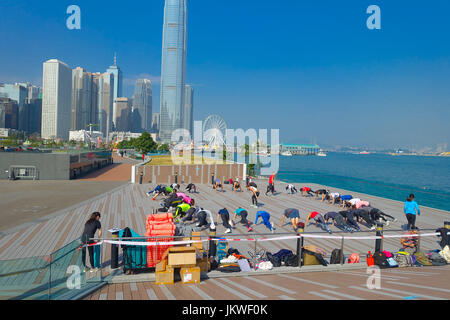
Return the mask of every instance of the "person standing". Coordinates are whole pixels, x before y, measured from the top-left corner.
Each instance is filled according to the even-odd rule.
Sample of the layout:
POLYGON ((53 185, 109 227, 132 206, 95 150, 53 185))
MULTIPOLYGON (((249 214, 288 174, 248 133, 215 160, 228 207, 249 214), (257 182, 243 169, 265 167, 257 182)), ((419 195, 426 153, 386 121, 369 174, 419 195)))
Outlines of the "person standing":
MULTIPOLYGON (((83 234, 82 232, 81 240, 83 244, 82 253, 82 262, 84 266, 84 273, 89 269, 86 267, 86 246, 95 242, 91 239, 95 237, 96 232, 98 229, 98 237, 101 238, 102 232, 100 220, 101 216, 100 212, 93 212, 88 220, 85 224, 83 234)), ((91 268, 90 272, 94 272, 99 269, 95 266, 94 259, 94 246, 88 246, 89 256, 91 268)))
POLYGON ((406 214, 407 222, 408 222, 407 226, 407 230, 414 230, 418 228, 415 226, 416 218, 416 214, 420 216, 420 210, 418 205, 416 201, 414 201, 414 194, 410 194, 408 198, 406 200, 404 208, 404 213, 406 214))
POLYGON ((269 184, 267 188, 266 195, 270 192, 273 194, 271 195, 273 195, 275 191, 274 186, 275 173, 274 172, 271 176, 270 174, 269 180, 269 184))

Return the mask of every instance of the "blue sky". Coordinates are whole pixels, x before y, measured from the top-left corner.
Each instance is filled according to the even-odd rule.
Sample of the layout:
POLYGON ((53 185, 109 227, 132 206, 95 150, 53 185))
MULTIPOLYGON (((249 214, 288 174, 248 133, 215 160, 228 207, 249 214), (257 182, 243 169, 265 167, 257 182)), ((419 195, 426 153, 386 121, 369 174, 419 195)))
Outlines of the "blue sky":
MULTIPOLYGON (((188 0, 188 36, 187 81, 195 87, 195 120, 201 120, 211 113, 221 114, 232 128, 279 128, 282 142, 316 142, 322 145, 346 145, 384 147, 421 147, 447 143, 450 148, 450 25, 448 21, 450 2, 444 0, 426 1, 382 1, 378 0, 316 1, 287 0, 283 1, 251 0, 208 1, 204 0, 188 0), (371 3, 381 7, 381 30, 369 30, 366 26, 366 9, 371 3)), ((43 61, 52 58, 61 59, 73 68, 80 66, 92 72, 104 72, 112 63, 114 52, 118 53, 118 63, 124 74, 124 95, 132 96, 136 78, 147 77, 153 81, 153 112, 159 111, 159 86, 164 0, 118 2, 106 1, 22 1, 1 0, 0 5, 0 82, 28 81, 41 83, 43 61), (66 9, 71 3, 81 7, 81 30, 67 30, 66 25, 66 9)))

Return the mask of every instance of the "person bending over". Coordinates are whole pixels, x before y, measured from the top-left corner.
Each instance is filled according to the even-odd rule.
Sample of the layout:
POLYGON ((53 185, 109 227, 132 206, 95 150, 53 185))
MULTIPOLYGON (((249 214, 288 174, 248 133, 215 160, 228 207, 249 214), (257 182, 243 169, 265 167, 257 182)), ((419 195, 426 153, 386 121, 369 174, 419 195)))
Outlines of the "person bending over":
POLYGON ((389 221, 384 217, 386 217, 390 218, 392 222, 396 222, 398 220, 392 216, 389 215, 376 208, 371 208, 370 213, 370 215, 373 221, 376 221, 380 219, 384 221, 386 224, 387 227, 389 225, 389 221))
POLYGON ((146 195, 150 197, 152 194, 154 199, 155 198, 161 193, 162 193, 164 187, 165 189, 165 186, 160 184, 158 185, 152 190, 146 193, 146 195))
POLYGON ((194 199, 191 199, 190 207, 185 213, 181 220, 183 223, 187 221, 191 221, 195 220, 196 212, 197 212, 201 209, 199 207, 195 206, 195 202, 194 199))
POLYGON ((353 230, 350 225, 347 224, 344 217, 341 213, 335 212, 329 212, 324 215, 324 219, 327 224, 330 219, 332 219, 332 225, 333 225, 342 230, 348 232, 353 232, 353 230))
POLYGON ((314 199, 317 199, 319 195, 320 196, 322 197, 322 201, 324 201, 324 198, 327 196, 328 192, 328 191, 324 189, 320 189, 318 190, 317 190, 313 193, 315 194, 314 199))
POLYGON ((340 198, 340 194, 336 192, 332 192, 334 193, 329 193, 328 196, 328 202, 333 204, 333 205, 337 202, 338 202, 340 198))
POLYGON ((349 227, 358 231, 362 231, 361 230, 358 224, 354 219, 354 215, 350 208, 347 209, 349 210, 339 211, 338 213, 345 217, 346 222, 349 227))
POLYGON ((192 193, 192 189, 194 193, 197 193, 197 190, 195 184, 191 183, 189 183, 186 188, 185 190, 189 192, 190 193, 192 193))
POLYGON ((332 233, 331 229, 328 226, 325 222, 323 216, 319 213, 315 211, 314 211, 310 213, 309 213, 306 219, 305 224, 305 228, 308 224, 308 222, 311 218, 314 219, 316 226, 318 226, 323 230, 328 231, 326 232, 332 233))
POLYGON ((227 209, 226 208, 222 208, 224 209, 219 210, 217 217, 217 224, 221 223, 220 222, 220 219, 222 219, 222 221, 223 225, 226 229, 224 233, 229 233, 232 231, 232 227, 231 225, 232 221, 231 221, 229 213, 227 209))
POLYGON ((242 189, 238 180, 236 180, 233 182, 232 189, 233 192, 238 190, 239 189, 242 193, 242 189))
POLYGON ((240 207, 235 210, 233 218, 233 223, 235 223, 236 217, 236 216, 240 216, 241 220, 238 222, 240 223, 246 227, 247 227, 249 233, 252 230, 250 221, 247 220, 248 213, 247 210, 244 209, 240 207))
POLYGON ((290 184, 289 183, 287 187, 286 185, 286 190, 292 194, 297 193, 298 191, 294 185, 290 184))
POLYGON ((258 207, 258 201, 257 201, 260 194, 257 188, 253 186, 248 186, 250 187, 246 187, 252 192, 252 206, 256 208, 258 207))
POLYGON ((261 217, 263 221, 263 223, 273 234, 275 229, 271 224, 270 221, 270 215, 268 212, 264 211, 257 211, 256 219, 254 224, 256 225, 258 221, 259 218, 261 217))
POLYGON ((214 230, 216 229, 211 211, 202 208, 197 212, 196 219, 199 222, 196 224, 196 228, 197 227, 209 226, 210 230, 214 230))
POLYGON ((180 190, 180 185, 176 183, 172 183, 174 184, 171 184, 171 188, 173 189, 180 190))
POLYGON ((173 217, 174 221, 177 220, 178 220, 183 217, 186 213, 191 207, 189 204, 185 203, 180 203, 176 208, 175 213, 173 217))
POLYGON ((361 222, 361 219, 365 221, 370 230, 375 230, 376 228, 376 223, 372 219, 370 216, 370 212, 371 208, 369 207, 363 207, 360 209, 356 209, 356 205, 353 205, 352 208, 353 213, 356 217, 358 222, 361 222))
POLYGON ((347 201, 351 200, 353 197, 350 195, 343 195, 338 198, 340 198, 339 201, 340 199, 339 205, 343 207, 344 208, 347 201))
POLYGON ((303 187, 300 189, 301 195, 305 197, 309 195, 310 196, 314 196, 314 194, 311 189, 310 187, 303 187))
POLYGON ((223 192, 223 186, 220 180, 218 179, 217 178, 214 182, 213 188, 216 192, 219 187, 220 187, 222 192, 223 192))
POLYGON ((292 226, 295 231, 297 231, 297 227, 299 222, 300 214, 298 209, 292 208, 287 208, 289 209, 285 209, 283 215, 281 219, 280 227, 282 227, 283 223, 285 218, 290 219, 292 226))

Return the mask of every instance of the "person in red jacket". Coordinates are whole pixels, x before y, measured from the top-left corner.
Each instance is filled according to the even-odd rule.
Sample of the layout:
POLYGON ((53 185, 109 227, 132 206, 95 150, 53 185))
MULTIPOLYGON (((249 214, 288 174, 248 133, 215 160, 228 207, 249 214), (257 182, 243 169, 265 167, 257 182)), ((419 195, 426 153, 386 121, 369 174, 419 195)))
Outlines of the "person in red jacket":
POLYGON ((270 192, 272 192, 273 195, 275 191, 274 186, 275 173, 274 172, 271 176, 270 174, 269 180, 269 184, 267 188, 266 195, 270 192))

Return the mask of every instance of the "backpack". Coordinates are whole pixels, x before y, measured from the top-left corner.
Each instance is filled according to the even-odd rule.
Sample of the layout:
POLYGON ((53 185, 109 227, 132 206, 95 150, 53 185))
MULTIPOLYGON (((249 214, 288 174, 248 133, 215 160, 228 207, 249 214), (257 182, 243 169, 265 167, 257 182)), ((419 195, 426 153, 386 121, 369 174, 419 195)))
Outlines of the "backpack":
POLYGON ((274 268, 275 267, 280 267, 281 265, 281 261, 278 257, 271 254, 270 252, 266 252, 266 256, 267 260, 271 262, 274 268))
POLYGON ((299 263, 298 259, 298 255, 293 254, 293 255, 287 257, 284 261, 286 266, 298 267, 299 263))
POLYGON ((334 249, 332 252, 330 262, 330 264, 340 264, 341 262, 341 257, 343 256, 342 251, 341 249, 334 249))
POLYGON ((436 252, 432 252, 431 254, 430 252, 429 258, 432 264, 432 265, 439 266, 446 265, 447 263, 447 261, 437 253, 436 252))
POLYGON ((348 261, 348 263, 359 263, 360 261, 360 257, 358 253, 352 253, 349 258, 348 261))
POLYGON ((374 260, 374 264, 382 268, 388 267, 388 262, 386 261, 387 259, 385 253, 381 252, 375 252, 373 256, 374 260))
POLYGON ((414 265, 414 261, 411 255, 405 252, 399 251, 395 256, 395 260, 397 263, 399 267, 409 267, 414 265))

